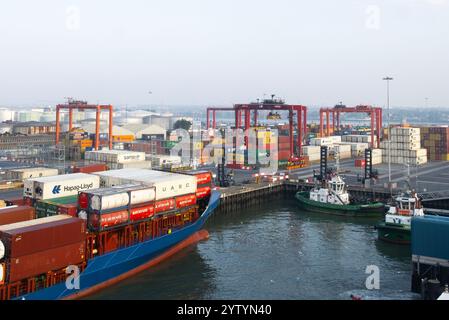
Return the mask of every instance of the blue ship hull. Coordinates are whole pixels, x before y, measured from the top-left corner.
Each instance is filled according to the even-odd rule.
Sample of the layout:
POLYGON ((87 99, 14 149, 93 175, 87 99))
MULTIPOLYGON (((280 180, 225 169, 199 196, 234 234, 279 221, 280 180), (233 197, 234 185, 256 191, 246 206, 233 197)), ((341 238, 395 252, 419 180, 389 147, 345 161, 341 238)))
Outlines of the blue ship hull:
POLYGON ((181 229, 173 231, 172 233, 158 238, 146 241, 93 258, 88 261, 86 269, 79 276, 80 289, 67 289, 65 281, 44 289, 18 297, 15 299, 36 300, 54 300, 68 298, 91 288, 118 277, 156 258, 177 244, 181 242, 201 229, 208 218, 217 207, 220 201, 220 191, 213 191, 210 198, 208 206, 196 222, 181 229))

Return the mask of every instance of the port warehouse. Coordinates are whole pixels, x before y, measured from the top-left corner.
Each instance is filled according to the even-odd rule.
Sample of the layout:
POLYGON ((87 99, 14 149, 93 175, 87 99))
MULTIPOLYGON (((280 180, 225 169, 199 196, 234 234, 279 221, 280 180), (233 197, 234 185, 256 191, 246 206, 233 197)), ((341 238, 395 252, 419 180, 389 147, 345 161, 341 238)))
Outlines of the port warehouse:
MULTIPOLYGON (((308 142, 310 146, 304 146, 302 156, 309 158, 296 168, 305 167, 318 160, 317 151, 324 145, 330 147, 331 155, 336 154, 343 159, 354 159, 353 165, 363 166, 363 151, 379 142, 379 147, 373 157, 378 164, 386 161, 389 150, 393 162, 406 163, 413 165, 424 165, 428 159, 435 161, 445 160, 443 156, 447 150, 447 143, 441 132, 448 129, 443 127, 426 127, 428 131, 418 128, 403 126, 391 129, 391 145, 382 144, 388 136, 383 132, 383 142, 354 128, 352 134, 340 135, 335 131, 333 136, 320 137, 319 128, 309 126, 308 142), (429 134, 434 128, 438 128, 438 133, 429 134)), ((180 161, 175 157, 167 157, 168 150, 177 143, 178 137, 174 134, 167 136, 154 133, 142 133, 141 139, 131 138, 127 131, 122 131, 124 138, 113 143, 122 150, 116 151, 101 150, 97 153, 92 152, 94 135, 79 128, 74 128, 60 140, 69 148, 77 148, 80 161, 69 168, 71 172, 94 174, 109 169, 118 169, 127 170, 131 169, 148 170, 151 166, 160 167, 163 162, 171 169, 177 169, 180 161), (131 159, 125 161, 126 149, 134 150, 131 159)), ((86 257, 103 253, 145 238, 165 233, 185 221, 176 214, 173 218, 169 215, 156 222, 153 218, 148 221, 136 223, 131 227, 127 226, 116 232, 109 231, 112 223, 114 228, 121 223, 130 222, 133 208, 131 204, 113 212, 101 210, 98 215, 95 211, 87 212, 87 216, 96 218, 86 219, 86 228, 99 233, 93 237, 88 237, 84 240, 87 244, 84 253, 86 257)), ((230 212, 244 205, 257 203, 266 198, 291 195, 299 189, 311 187, 307 183, 290 181, 267 186, 260 184, 241 188, 235 187, 224 191, 220 211, 230 212)), ((47 199, 37 199, 41 196, 29 195, 36 200, 25 204, 34 209, 35 217, 48 218, 58 215, 75 215, 80 211, 78 194, 64 194, 64 196, 47 199)), ((289 127, 284 125, 267 127, 259 126, 254 127, 267 147, 277 142, 280 152, 280 166, 286 169, 291 159, 291 150, 299 152, 291 143, 289 127), (268 132, 273 128, 279 129, 280 134, 277 140, 268 132)), ((104 190, 127 184, 129 189, 122 193, 122 200, 126 198, 125 193, 131 192, 136 178, 129 180, 120 175, 110 178, 106 173, 97 183, 93 180, 91 190, 101 186, 104 190)), ((154 218, 158 210, 166 208, 180 212, 175 198, 171 200, 145 207, 137 207, 137 215, 146 218, 150 215, 154 218)), ((381 188, 375 190, 353 187, 350 192, 362 197, 372 197, 387 200, 392 195, 381 188)), ((202 149, 211 143, 221 146, 222 140, 212 135, 195 148, 202 149)), ((447 196, 428 200, 426 206, 445 207, 447 196)), ((18 286, 11 286, 3 293, 10 297, 20 294, 24 284, 18 286)), ((187 223, 195 219, 199 209, 186 209, 187 223)), ((235 155, 235 163, 244 165, 248 156, 244 152, 242 156, 235 155)), ((48 281, 58 281, 65 277, 57 269, 48 281)), ((107 196, 103 194, 89 194, 87 204, 93 198, 107 196)), ((210 193, 211 186, 206 184, 200 193, 210 193)), ((42 189, 42 197, 46 198, 45 194, 50 194, 53 188, 42 189)), ((103 134, 100 138, 101 143, 106 144, 109 136, 103 134)), ((200 163, 207 163, 211 160, 205 156, 198 159, 200 163)), ((34 289, 44 287, 45 283, 30 284, 34 289)), ((191 205, 192 197, 179 200, 191 205)), ((77 247, 74 241, 71 248, 75 252, 77 247)), ((111 195, 118 195, 115 188, 111 195)), ((92 182, 82 182, 88 186, 92 182)), ((10 179, 22 179, 18 176, 10 179)), ((257 154, 258 158, 265 154, 257 154)), ((197 189, 195 196, 199 198, 197 189)))
POLYGON ((27 179, 24 184, 33 186, 24 190, 25 198, 16 200, 18 204, 0 209, 0 236, 2 248, 1 253, 0 295, 5 299, 16 297, 24 293, 46 287, 51 283, 62 281, 67 276, 63 269, 68 265, 74 264, 84 269, 87 259, 152 238, 159 237, 198 219, 198 210, 207 204, 206 198, 210 195, 212 178, 210 172, 200 172, 179 174, 142 169, 123 169, 89 174, 82 173, 27 179), (99 189, 100 180, 106 181, 111 186, 99 189), (21 238, 20 246, 13 241, 17 237, 21 238), (57 188, 59 197, 52 192, 57 188), (30 216, 39 218, 30 220, 30 216))

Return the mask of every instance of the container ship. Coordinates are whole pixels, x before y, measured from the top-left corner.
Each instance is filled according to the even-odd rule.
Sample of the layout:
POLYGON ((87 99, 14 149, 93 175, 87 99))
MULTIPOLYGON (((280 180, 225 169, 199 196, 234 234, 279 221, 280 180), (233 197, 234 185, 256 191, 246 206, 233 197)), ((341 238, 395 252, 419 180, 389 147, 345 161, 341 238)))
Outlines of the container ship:
POLYGON ((144 270, 167 258, 187 246, 208 237, 207 231, 202 230, 203 225, 219 204, 221 194, 213 188, 211 173, 206 171, 179 174, 145 169, 120 169, 89 174, 80 173, 29 179, 24 181, 24 199, 13 202, 11 206, 0 209, 0 300, 20 299, 33 300, 76 299, 84 297, 144 270))

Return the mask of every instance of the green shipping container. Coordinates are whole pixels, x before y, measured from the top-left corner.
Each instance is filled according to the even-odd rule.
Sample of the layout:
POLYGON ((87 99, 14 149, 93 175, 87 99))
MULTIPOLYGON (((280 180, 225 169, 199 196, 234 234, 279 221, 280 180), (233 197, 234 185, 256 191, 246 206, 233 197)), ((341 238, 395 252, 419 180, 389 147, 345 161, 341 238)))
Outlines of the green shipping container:
POLYGON ((57 215, 58 213, 58 205, 65 204, 76 204, 78 200, 78 195, 73 195, 75 196, 62 197, 44 201, 37 201, 35 205, 36 213, 36 218, 40 218, 57 215))

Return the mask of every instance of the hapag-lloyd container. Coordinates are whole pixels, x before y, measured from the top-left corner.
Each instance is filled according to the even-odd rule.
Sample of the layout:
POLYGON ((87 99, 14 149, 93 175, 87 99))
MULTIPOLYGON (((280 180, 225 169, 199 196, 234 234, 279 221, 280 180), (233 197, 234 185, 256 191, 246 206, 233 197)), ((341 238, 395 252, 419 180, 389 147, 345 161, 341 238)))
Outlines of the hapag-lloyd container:
POLYGON ((7 257, 13 258, 22 256, 78 242, 84 241, 86 236, 86 228, 84 220, 64 215, 55 216, 0 226, 0 241, 5 249, 7 257))
POLYGON ((75 195, 80 191, 99 188, 100 184, 99 176, 81 173, 74 173, 76 174, 71 174, 56 176, 32 179, 24 180, 24 196, 40 200, 44 200, 75 195))
POLYGON ((95 174, 99 176, 101 180, 100 184, 105 187, 110 187, 128 183, 135 183, 139 182, 148 186, 156 187, 156 200, 171 198, 178 196, 195 193, 196 192, 197 184, 196 177, 188 175, 165 172, 161 171, 141 169, 133 169, 129 169, 113 170, 96 173, 95 174))

